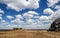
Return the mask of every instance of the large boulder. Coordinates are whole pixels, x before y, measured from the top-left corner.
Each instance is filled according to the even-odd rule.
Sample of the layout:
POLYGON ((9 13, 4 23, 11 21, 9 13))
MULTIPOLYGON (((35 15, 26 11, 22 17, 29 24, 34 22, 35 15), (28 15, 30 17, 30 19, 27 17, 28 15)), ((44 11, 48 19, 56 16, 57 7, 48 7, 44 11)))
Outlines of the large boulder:
POLYGON ((60 31, 60 18, 59 18, 55 20, 51 25, 49 29, 49 31, 60 31))

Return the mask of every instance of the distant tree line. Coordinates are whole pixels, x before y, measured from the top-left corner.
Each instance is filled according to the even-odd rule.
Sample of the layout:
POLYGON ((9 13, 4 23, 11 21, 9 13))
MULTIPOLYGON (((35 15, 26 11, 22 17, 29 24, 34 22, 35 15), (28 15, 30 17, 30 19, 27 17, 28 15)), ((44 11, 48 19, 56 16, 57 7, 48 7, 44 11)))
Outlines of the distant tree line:
POLYGON ((22 30, 22 28, 13 28, 13 30, 22 30))

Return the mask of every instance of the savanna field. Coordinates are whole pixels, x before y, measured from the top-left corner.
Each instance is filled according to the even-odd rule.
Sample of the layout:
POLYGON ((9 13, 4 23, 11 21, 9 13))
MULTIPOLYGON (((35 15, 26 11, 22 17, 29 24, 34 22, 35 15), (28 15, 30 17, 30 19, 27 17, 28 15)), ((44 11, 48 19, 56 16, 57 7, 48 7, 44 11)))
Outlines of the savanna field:
POLYGON ((43 30, 13 30, 9 31, 0 31, 0 38, 60 38, 60 33, 58 32, 49 31, 43 30))

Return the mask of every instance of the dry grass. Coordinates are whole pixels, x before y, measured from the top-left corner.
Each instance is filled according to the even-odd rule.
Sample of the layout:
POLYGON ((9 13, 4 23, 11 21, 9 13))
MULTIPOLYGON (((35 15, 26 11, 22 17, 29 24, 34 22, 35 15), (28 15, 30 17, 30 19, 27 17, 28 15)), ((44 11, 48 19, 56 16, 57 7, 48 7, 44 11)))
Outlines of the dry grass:
POLYGON ((13 30, 11 31, 0 31, 0 38, 60 38, 60 33, 56 32, 52 32, 44 30, 39 31, 41 30, 13 30))

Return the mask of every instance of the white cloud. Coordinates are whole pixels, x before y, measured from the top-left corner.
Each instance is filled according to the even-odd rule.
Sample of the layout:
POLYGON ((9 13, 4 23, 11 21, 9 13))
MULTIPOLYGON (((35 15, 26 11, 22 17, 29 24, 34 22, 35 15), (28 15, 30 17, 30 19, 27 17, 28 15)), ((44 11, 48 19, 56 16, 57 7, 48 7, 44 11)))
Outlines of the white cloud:
MULTIPOLYGON (((13 20, 11 20, 11 23, 7 23, 5 20, 1 20, 1 23, 0 24, 5 25, 11 27, 20 27, 25 28, 29 29, 27 28, 32 29, 30 28, 34 29, 41 28, 48 29, 51 24, 55 19, 60 17, 60 6, 58 5, 56 5, 55 9, 58 9, 55 11, 51 10, 53 9, 47 8, 43 10, 44 14, 49 14, 49 16, 42 16, 44 15, 40 16, 38 15, 40 14, 34 11, 30 11, 23 13, 25 14, 20 15, 20 14, 14 16, 17 18, 14 19, 13 18, 15 17, 9 15, 5 16, 9 19, 13 19, 13 20)), ((3 3, 7 5, 7 8, 9 8, 13 9, 17 11, 20 11, 24 9, 35 9, 39 8, 39 0, 27 0, 29 1, 23 0, 0 0, 0 3, 3 3)), ((53 6, 57 3, 58 3, 59 0, 46 0, 48 1, 48 5, 49 7, 53 6)), ((0 13, 3 14, 4 12, 0 9, 1 12, 0 13)), ((2 19, 2 16, 1 18, 2 15, 0 15, 0 19, 2 19)))
POLYGON ((54 13, 53 10, 49 9, 51 8, 46 8, 45 10, 44 8, 44 12, 43 10, 44 14, 53 14, 54 13))
POLYGON ((16 20, 11 20, 12 25, 13 23, 12 27, 21 27, 23 28, 26 22, 23 21, 19 19, 14 19, 16 20), (15 26, 15 25, 16 25, 17 26, 15 26))
POLYGON ((41 0, 27 0, 29 1, 23 0, 0 0, 0 3, 3 3, 7 5, 7 8, 9 8, 13 9, 17 11, 20 11, 24 9, 35 9, 39 8, 39 1, 41 0))
POLYGON ((47 0, 48 1, 47 5, 48 3, 48 7, 52 7, 53 6, 57 3, 59 2, 57 1, 60 1, 60 0, 47 0))
MULTIPOLYGON (((14 16, 17 17, 13 20, 11 20, 11 23, 7 23, 7 22, 3 20, 2 22, 1 20, 2 25, 6 25, 6 27, 19 27, 30 29, 48 29, 53 21, 54 20, 59 17, 60 17, 60 10, 59 9, 53 13, 49 16, 39 16, 39 14, 38 13, 34 11, 30 11, 26 12, 22 15, 19 14, 14 16), (26 18, 23 20, 21 19, 26 18), (31 17, 31 15, 32 15, 32 16, 31 17), (37 16, 34 16, 35 15, 37 16), (32 18, 33 18, 33 19, 32 20, 32 18), (25 21, 24 22, 24 20, 25 20, 25 21), (15 25, 16 25, 17 26, 15 26, 15 25)), ((13 18, 10 18, 10 16, 7 18, 11 19, 13 18)), ((51 9, 50 13, 52 11, 51 9)))
POLYGON ((52 20, 50 20, 48 16, 39 16, 37 12, 35 12, 33 13, 28 11, 28 12, 25 12, 23 15, 16 15, 16 18, 14 20, 11 20, 11 23, 18 25, 16 27, 28 28, 28 29, 31 29, 32 28, 32 29, 37 29, 40 28, 41 29, 42 28, 43 29, 44 28, 44 29, 48 29, 51 23, 52 23, 52 20), (33 15, 36 14, 37 16, 32 16, 32 17, 29 16, 29 17, 27 17, 28 15, 33 15), (25 18, 25 21, 21 20, 21 18, 25 18), (25 15, 27 15, 26 17, 25 15), (24 15, 24 14, 26 14, 24 15), (30 17, 30 18, 29 18, 30 17), (33 19, 32 19, 33 18, 33 19), (47 27, 47 28, 46 28, 47 27))
MULTIPOLYGON (((52 19, 52 21, 58 18, 60 18, 60 5, 57 4, 60 0, 46 0, 48 1, 47 5, 48 3, 48 7, 53 7, 53 8, 58 10, 52 12, 55 12, 53 13, 49 16, 48 16, 51 21, 52 19)), ((50 13, 52 11, 51 9, 50 13)))
POLYGON ((0 25, 1 28, 0 29, 6 29, 4 28, 8 29, 12 28, 13 24, 12 26, 9 22, 4 21, 6 20, 1 20, 0 24, 1 26, 0 25))
POLYGON ((29 11, 25 13, 24 12, 23 17, 25 17, 27 19, 33 18, 34 15, 38 15, 38 13, 33 11, 29 11))
POLYGON ((38 13, 34 11, 28 11, 28 14, 34 14, 38 15, 38 13))
POLYGON ((0 20, 2 20, 2 14, 4 14, 4 12, 1 8, 0 11, 0 20))
POLYGON ((2 15, 3 14, 0 14, 0 18, 2 15))
MULTIPOLYGON (((15 15, 16 18, 15 19, 11 20, 11 24, 10 23, 8 23, 6 21, 3 20, 1 21, 2 25, 6 25, 7 27, 22 27, 22 28, 28 28, 28 29, 31 29, 32 28, 32 29, 39 29, 40 28, 41 29, 42 28, 42 29, 48 29, 50 27, 51 24, 55 19, 60 17, 60 10, 59 9, 57 11, 53 11, 54 13, 50 13, 52 10, 49 13, 47 13, 48 14, 50 13, 50 16, 44 16, 42 15, 42 16, 39 16, 39 14, 37 12, 34 11, 29 11, 24 13, 24 14, 20 15, 19 13, 18 15, 15 15), (22 20, 23 18, 24 20, 22 20), (36 15, 34 16, 34 15, 36 15), (25 19, 24 18, 25 18, 25 19), (25 21, 24 21, 25 20, 25 21), (16 25, 16 26, 15 26, 16 25)), ((13 19, 11 18, 12 16, 7 15, 8 16, 8 19, 13 19)), ((48 11, 51 10, 49 9, 48 11)), ((47 12, 47 11, 46 12, 47 12)))
POLYGON ((0 21, 2 18, 3 17, 0 17, 0 21))
MULTIPOLYGON (((25 14, 25 12, 23 15, 17 14, 19 15, 14 15, 17 17, 13 20, 11 20, 11 23, 8 23, 4 20, 1 21, 1 24, 6 26, 7 27, 13 27, 11 28, 16 27, 21 27, 27 29, 25 28, 30 29, 48 29, 50 25, 52 23, 52 19, 51 21, 50 18, 47 16, 34 16, 31 18, 27 18, 22 16, 25 14), (24 21, 20 19, 25 18, 27 19, 24 21), (33 19, 32 20, 32 18, 33 18, 33 19), (16 26, 15 27, 15 25, 16 25, 16 26), (49 26, 48 27, 48 25, 49 25, 49 26)), ((33 15, 34 14, 38 15, 38 13, 36 12, 34 13, 26 12, 28 14, 29 13, 29 15, 33 15)))
POLYGON ((47 16, 42 16, 38 19, 43 20, 48 20, 50 18, 47 16))
POLYGON ((8 23, 4 20, 1 20, 1 25, 6 26, 7 24, 8 23))
POLYGON ((26 23, 30 25, 31 26, 35 26, 37 24, 38 25, 36 20, 32 19, 28 19, 27 21, 26 19, 26 23))
POLYGON ((5 20, 1 20, 1 23, 5 23, 6 21, 5 20))
POLYGON ((9 19, 13 19, 14 17, 9 15, 5 16, 9 19))
POLYGON ((56 12, 55 10, 55 14, 54 12, 53 14, 48 17, 53 20, 54 19, 60 18, 60 10, 59 8, 56 12))
POLYGON ((23 16, 19 14, 17 16, 16 14, 16 19, 23 19, 23 16))
POLYGON ((11 23, 14 23, 19 25, 23 23, 24 25, 23 21, 24 22, 23 20, 22 22, 23 16, 19 14, 14 16, 17 17, 13 20, 11 20, 11 23))
MULTIPOLYGON (((23 15, 21 15, 19 14, 19 15, 16 15, 16 18, 14 20, 11 20, 11 23, 13 23, 13 24, 17 24, 17 26, 23 27, 22 28, 26 28, 26 27, 28 28, 29 26, 30 28, 33 27, 33 28, 36 28, 36 26, 39 27, 39 25, 41 25, 40 22, 38 23, 39 20, 36 20, 39 19, 40 16, 39 17, 37 12, 34 12, 34 11, 29 11, 24 13, 23 15), (21 20, 21 18, 25 18, 25 21, 21 20), (34 15, 37 15, 37 16, 34 16, 34 15), (33 16, 31 17, 31 15, 33 16), (32 18, 33 18, 33 19, 32 18)), ((41 26, 40 27, 41 27, 41 26)))
POLYGON ((57 14, 53 15, 58 18, 60 17, 60 9, 58 9, 55 13, 57 14))
POLYGON ((19 15, 16 15, 16 18, 14 20, 11 20, 11 23, 18 25, 16 27, 28 28, 28 29, 31 29, 32 28, 32 29, 37 29, 37 28, 40 28, 41 29, 42 28, 42 29, 48 29, 53 21, 53 20, 52 21, 50 17, 54 18, 51 16, 52 14, 50 16, 39 16, 38 13, 33 11, 33 12, 31 11, 26 12, 22 15, 19 14, 19 15), (21 20, 22 18, 25 18, 25 21, 21 20), (37 16, 34 16, 35 13, 37 16), (32 17, 28 15, 32 15, 32 17), (34 13, 33 12, 34 12, 34 13), (25 16, 26 15, 26 16, 25 16), (33 18, 33 19, 32 19, 33 18))
POLYGON ((56 5, 55 9, 60 9, 60 5, 56 5))
POLYGON ((4 14, 4 12, 1 8, 0 10, 0 14, 4 14))
POLYGON ((0 11, 0 19, 2 19, 2 14, 4 14, 4 12, 1 8, 0 11))

